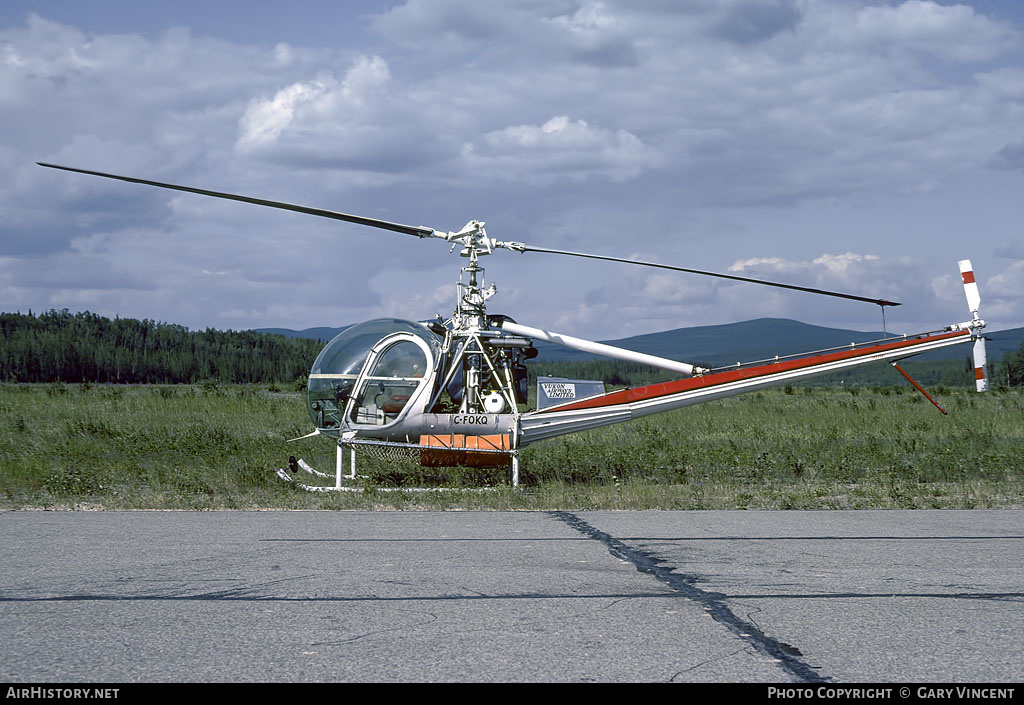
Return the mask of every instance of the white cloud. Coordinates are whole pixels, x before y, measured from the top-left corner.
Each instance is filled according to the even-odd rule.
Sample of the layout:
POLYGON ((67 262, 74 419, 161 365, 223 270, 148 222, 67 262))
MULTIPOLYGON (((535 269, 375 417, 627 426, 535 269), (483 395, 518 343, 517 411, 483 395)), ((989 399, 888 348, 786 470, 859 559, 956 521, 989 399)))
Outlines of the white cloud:
POLYGON ((967 5, 943 5, 927 0, 910 0, 896 5, 877 5, 860 8, 848 36, 855 42, 867 42, 891 51, 915 50, 960 61, 981 61, 992 58, 1003 52, 1019 48, 1019 32, 1008 23, 994 21, 977 13, 967 5))
POLYGON ((1001 272, 987 279, 984 286, 983 297, 992 297, 996 299, 1016 299, 1018 306, 1024 299, 1024 261, 1016 261, 1001 272))
POLYGON ((573 33, 583 35, 606 30, 615 25, 615 18, 609 14, 604 4, 600 2, 588 2, 579 7, 571 16, 563 15, 556 17, 553 21, 573 33))
POLYGON ((656 154, 629 131, 593 127, 583 120, 572 121, 565 115, 553 117, 540 125, 516 125, 486 133, 479 142, 469 143, 463 148, 462 159, 481 177, 496 180, 520 180, 532 183, 548 183, 562 178, 576 180, 599 177, 621 182, 635 177, 643 171, 656 165, 656 154))
POLYGON ((329 90, 323 80, 294 84, 278 92, 272 99, 258 102, 250 106, 240 120, 240 135, 237 145, 239 149, 243 150, 274 142, 284 130, 290 126, 294 119, 297 110, 325 95, 329 90))
POLYGON ((360 57, 340 81, 330 75, 322 75, 311 81, 298 82, 277 91, 273 98, 253 101, 240 119, 237 149, 244 151, 277 142, 286 130, 291 130, 298 139, 318 135, 325 136, 337 130, 337 123, 357 123, 366 116, 352 115, 365 108, 375 93, 388 83, 389 73, 387 63, 378 56, 368 57, 360 57))
POLYGON ((827 253, 809 260, 790 260, 782 258, 757 258, 738 261, 729 267, 729 272, 741 276, 757 279, 762 279, 865 297, 899 301, 901 289, 904 296, 911 293, 905 287, 911 283, 906 280, 907 273, 917 269, 909 259, 883 258, 877 255, 847 252, 839 254, 827 253))

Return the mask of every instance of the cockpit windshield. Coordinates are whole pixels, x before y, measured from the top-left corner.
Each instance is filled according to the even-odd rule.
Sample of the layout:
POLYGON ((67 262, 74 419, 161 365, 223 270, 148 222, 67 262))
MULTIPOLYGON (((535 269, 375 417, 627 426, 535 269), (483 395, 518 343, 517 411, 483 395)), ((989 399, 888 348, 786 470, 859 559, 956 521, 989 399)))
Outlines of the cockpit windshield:
MULTIPOLYGON (((429 368, 438 358, 441 346, 440 338, 420 323, 385 317, 352 326, 338 335, 321 351, 313 365, 308 380, 307 402, 311 420, 321 431, 339 427, 349 398, 353 395, 353 388, 371 352, 377 344, 387 337, 400 333, 410 334, 425 342, 432 354, 429 361, 421 347, 407 338, 388 347, 377 355, 371 375, 377 385, 381 382, 400 379, 412 383, 404 385, 414 389, 432 372, 429 368)), ((394 392, 375 407, 383 415, 379 423, 385 423, 384 410, 392 411, 397 400, 390 398, 405 396, 394 392)), ((363 384, 359 407, 368 407, 373 401, 365 402, 366 390, 363 384)), ((352 419, 356 422, 366 422, 363 417, 352 419)))
POLYGON ((355 395, 356 401, 352 408, 350 419, 353 424, 382 426, 391 423, 401 416, 405 408, 422 384, 427 361, 426 351, 406 334, 398 333, 387 338, 370 354, 375 356, 362 377, 355 395))

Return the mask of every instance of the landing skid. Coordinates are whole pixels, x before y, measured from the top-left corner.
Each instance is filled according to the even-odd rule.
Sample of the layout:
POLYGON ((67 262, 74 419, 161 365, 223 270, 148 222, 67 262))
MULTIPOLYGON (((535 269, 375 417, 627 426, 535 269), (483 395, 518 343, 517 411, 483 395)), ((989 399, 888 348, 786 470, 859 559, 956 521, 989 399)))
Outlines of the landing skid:
MULTIPOLYGON (((276 474, 283 480, 301 489, 312 492, 363 492, 366 488, 357 482, 368 478, 356 474, 356 445, 382 449, 390 448, 403 449, 407 451, 437 450, 423 445, 372 441, 350 441, 337 444, 335 474, 331 475, 317 470, 300 458, 290 457, 288 468, 275 469, 276 474), (290 475, 300 471, 324 479, 335 479, 335 486, 315 485, 306 485, 290 475), (343 474, 343 451, 345 446, 349 448, 350 458, 348 474, 343 474)), ((374 492, 400 492, 493 491, 498 488, 414 487, 373 487, 374 492)), ((512 469, 511 476, 513 488, 519 488, 518 450, 502 453, 510 456, 512 469)), ((479 453, 492 452, 502 452, 478 450, 479 453)))
MULTIPOLYGON (((280 478, 302 489, 313 492, 342 491, 362 491, 361 487, 347 486, 342 485, 343 477, 340 472, 341 449, 339 445, 338 455, 339 459, 339 473, 335 477, 336 482, 335 486, 308 485, 297 481, 289 473, 295 473, 300 470, 314 476, 326 479, 333 478, 329 474, 321 472, 311 467, 302 458, 289 457, 289 465, 287 469, 281 468, 274 471, 280 478)), ((346 478, 352 480, 356 480, 355 474, 346 478)))

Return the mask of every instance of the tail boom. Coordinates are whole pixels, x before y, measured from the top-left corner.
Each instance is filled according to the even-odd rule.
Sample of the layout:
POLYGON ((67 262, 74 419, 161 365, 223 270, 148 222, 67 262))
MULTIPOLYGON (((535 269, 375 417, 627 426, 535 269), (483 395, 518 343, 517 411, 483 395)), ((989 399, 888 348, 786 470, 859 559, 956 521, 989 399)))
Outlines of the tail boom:
POLYGON ((970 330, 955 331, 904 338, 865 347, 797 358, 750 367, 711 373, 691 378, 612 392, 524 414, 521 419, 523 445, 542 439, 630 420, 652 414, 732 396, 776 385, 839 371, 874 362, 897 360, 953 345, 969 342, 974 339, 970 330))

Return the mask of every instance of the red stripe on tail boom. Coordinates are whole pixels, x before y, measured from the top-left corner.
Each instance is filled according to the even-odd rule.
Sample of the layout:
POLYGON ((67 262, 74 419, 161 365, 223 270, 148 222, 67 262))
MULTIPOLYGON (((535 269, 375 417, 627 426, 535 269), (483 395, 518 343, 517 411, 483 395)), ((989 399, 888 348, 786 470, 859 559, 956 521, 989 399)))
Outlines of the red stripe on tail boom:
POLYGON ((866 347, 764 364, 743 369, 730 370, 686 379, 621 390, 578 402, 549 407, 538 412, 543 413, 566 411, 621 405, 698 389, 712 387, 742 380, 763 377, 781 372, 803 369, 825 364, 903 348, 911 348, 922 343, 941 340, 959 336, 971 336, 970 331, 956 331, 948 333, 925 336, 866 347))

